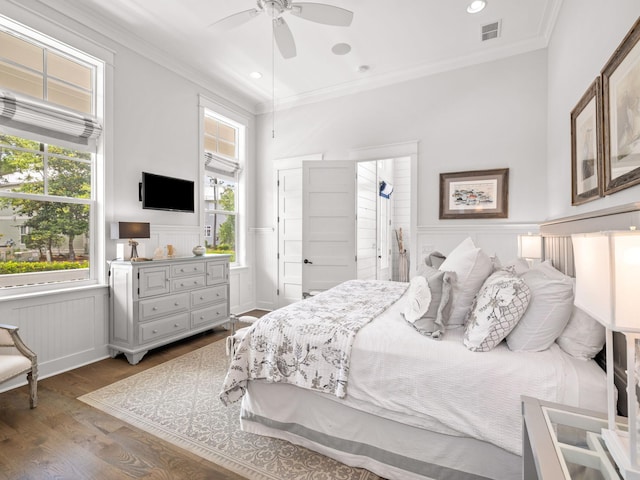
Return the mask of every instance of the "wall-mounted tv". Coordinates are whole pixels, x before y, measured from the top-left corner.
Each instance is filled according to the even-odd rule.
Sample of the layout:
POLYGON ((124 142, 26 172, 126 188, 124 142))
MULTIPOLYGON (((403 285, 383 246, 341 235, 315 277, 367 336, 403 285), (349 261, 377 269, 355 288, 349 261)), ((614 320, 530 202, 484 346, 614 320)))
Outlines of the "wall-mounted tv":
POLYGON ((194 182, 187 180, 160 175, 146 172, 142 172, 142 181, 139 185, 139 194, 140 200, 144 209, 166 210, 182 212, 194 212, 194 182))

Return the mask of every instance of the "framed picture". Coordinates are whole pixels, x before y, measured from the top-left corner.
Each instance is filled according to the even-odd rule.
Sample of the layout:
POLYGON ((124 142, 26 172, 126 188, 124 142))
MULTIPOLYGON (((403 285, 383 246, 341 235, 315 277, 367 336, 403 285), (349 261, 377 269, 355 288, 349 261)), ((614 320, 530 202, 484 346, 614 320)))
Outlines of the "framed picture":
POLYGON ((596 78, 585 93, 571 113, 571 153, 572 205, 578 205, 595 199, 603 195, 602 178, 602 100, 600 79, 596 78))
POLYGON ((447 173, 440 174, 440 219, 489 218, 508 218, 508 178, 509 168, 501 169, 447 173))
POLYGON ((640 183, 640 18, 632 28, 607 63, 601 73, 602 81, 604 142, 604 194, 610 194, 640 183))

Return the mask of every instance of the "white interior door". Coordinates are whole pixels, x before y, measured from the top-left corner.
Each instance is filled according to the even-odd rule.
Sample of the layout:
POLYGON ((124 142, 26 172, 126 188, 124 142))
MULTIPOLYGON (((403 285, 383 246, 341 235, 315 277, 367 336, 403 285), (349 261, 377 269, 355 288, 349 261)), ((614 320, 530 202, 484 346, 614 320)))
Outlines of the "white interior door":
POLYGON ((377 238, 377 214, 378 190, 376 161, 357 162, 357 278, 365 280, 375 280, 377 276, 378 245, 377 238))
POLYGON ((278 205, 278 285, 277 308, 281 307, 302 299, 302 166, 292 168, 282 169, 277 171, 278 205))
POLYGON ((323 161, 321 162, 303 162, 303 200, 302 205, 303 217, 302 256, 303 260, 302 277, 302 286, 303 292, 328 289, 344 281, 356 278, 356 162, 348 161, 323 161))

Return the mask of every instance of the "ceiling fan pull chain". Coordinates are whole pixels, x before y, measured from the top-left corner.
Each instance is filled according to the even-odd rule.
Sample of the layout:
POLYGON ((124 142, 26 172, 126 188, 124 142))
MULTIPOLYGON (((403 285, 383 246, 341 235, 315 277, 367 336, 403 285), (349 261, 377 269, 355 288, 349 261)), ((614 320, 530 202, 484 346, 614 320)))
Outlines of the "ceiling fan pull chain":
POLYGON ((275 139, 275 27, 276 17, 274 12, 272 20, 272 67, 272 139, 275 139))

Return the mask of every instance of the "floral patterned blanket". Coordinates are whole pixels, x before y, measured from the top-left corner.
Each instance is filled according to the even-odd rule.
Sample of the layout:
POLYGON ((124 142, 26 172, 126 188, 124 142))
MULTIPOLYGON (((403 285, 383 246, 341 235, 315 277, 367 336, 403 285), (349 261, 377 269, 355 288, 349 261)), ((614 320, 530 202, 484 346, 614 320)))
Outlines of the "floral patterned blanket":
POLYGON ((265 315, 252 325, 236 346, 220 397, 223 404, 229 404, 241 399, 245 392, 248 380, 263 379, 269 382, 291 383, 301 387, 332 394, 342 398, 346 396, 351 350, 356 335, 359 330, 399 299, 408 287, 408 283, 385 281, 350 280, 308 299, 294 303, 265 315))

